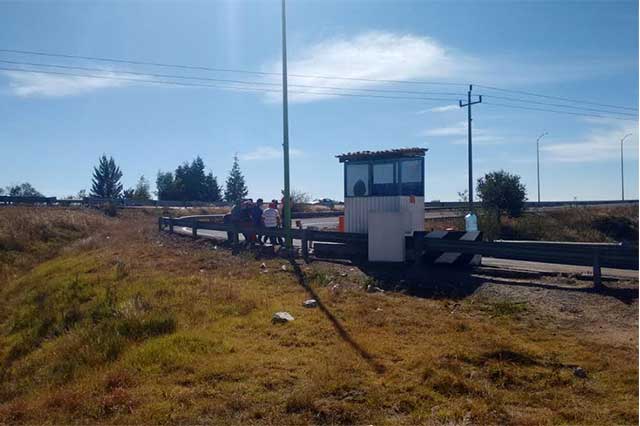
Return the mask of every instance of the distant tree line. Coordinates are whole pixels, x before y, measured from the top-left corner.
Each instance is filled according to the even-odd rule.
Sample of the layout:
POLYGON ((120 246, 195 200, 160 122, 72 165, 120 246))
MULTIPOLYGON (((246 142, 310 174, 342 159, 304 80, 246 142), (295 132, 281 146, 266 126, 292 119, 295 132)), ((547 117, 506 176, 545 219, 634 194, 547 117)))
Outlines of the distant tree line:
POLYGON ((6 188, 0 188, 0 195, 4 195, 14 197, 43 197, 43 195, 38 191, 29 183, 25 183, 7 186, 6 188))
POLYGON ((174 172, 165 172, 159 171, 156 181, 158 200, 202 201, 207 202, 216 202, 221 200, 221 190, 216 178, 211 171, 205 174, 205 166, 203 161, 199 156, 190 163, 186 162, 176 168, 174 172))
MULTIPOLYGON (((157 194, 158 200, 218 202, 223 200, 234 203, 245 198, 249 192, 245 180, 240 168, 238 159, 235 155, 233 164, 225 183, 224 193, 212 171, 205 172, 206 167, 201 157, 197 156, 194 160, 179 165, 174 172, 167 172, 159 171, 156 180, 157 194)), ((144 176, 140 176, 135 186, 124 190, 122 182, 123 173, 113 157, 103 154, 93 168, 91 186, 89 197, 115 199, 121 198, 137 200, 148 200, 152 198, 150 183, 144 176)), ((24 183, 0 189, 0 195, 19 196, 44 196, 29 183, 24 183)), ((83 188, 75 197, 82 198, 88 194, 83 188)), ((73 195, 66 198, 74 198, 73 195)))
MULTIPOLYGON (((224 200, 233 203, 246 197, 248 192, 244 177, 240 169, 238 157, 235 155, 233 164, 225 183, 224 193, 212 171, 206 172, 205 164, 201 157, 197 156, 194 160, 181 164, 172 172, 159 171, 156 180, 156 194, 159 200, 217 202, 224 200)), ((122 198, 138 200, 146 200, 151 198, 150 182, 143 176, 140 177, 135 187, 124 189, 121 181, 123 174, 113 158, 102 155, 94 168, 90 196, 101 198, 122 198)))

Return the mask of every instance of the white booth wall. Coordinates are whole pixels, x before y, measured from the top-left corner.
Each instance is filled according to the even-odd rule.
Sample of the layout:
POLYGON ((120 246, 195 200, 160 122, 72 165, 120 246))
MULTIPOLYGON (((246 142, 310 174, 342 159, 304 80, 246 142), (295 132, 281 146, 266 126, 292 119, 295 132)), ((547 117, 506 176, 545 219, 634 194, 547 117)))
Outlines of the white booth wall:
POLYGON ((393 212, 408 211, 407 222, 405 224, 405 232, 410 235, 414 231, 424 231, 424 196, 401 196, 395 195, 391 196, 345 197, 345 232, 368 233, 369 213, 372 211, 393 212))

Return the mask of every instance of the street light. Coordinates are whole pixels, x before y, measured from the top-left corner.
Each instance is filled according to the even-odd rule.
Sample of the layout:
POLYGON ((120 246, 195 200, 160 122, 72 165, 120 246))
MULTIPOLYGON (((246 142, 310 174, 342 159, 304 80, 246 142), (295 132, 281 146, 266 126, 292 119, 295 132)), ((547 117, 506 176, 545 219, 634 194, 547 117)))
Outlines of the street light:
POLYGON ((624 201, 624 172, 623 151, 623 143, 626 138, 632 135, 632 133, 628 133, 620 140, 620 144, 621 164, 621 189, 622 201, 624 201))
POLYGON ((541 138, 549 134, 545 131, 539 136, 538 137, 536 141, 537 155, 537 193, 538 203, 540 203, 540 168, 539 147, 539 142, 541 138))

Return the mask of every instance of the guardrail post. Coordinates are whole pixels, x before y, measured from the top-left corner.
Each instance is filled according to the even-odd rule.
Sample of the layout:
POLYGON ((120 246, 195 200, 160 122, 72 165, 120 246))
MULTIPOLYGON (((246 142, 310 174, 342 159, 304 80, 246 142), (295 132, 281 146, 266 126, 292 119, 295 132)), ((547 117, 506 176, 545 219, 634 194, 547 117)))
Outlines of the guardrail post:
POLYGON ((160 217, 158 219, 158 231, 161 232, 163 227, 163 219, 164 218, 160 217))
POLYGON ((173 218, 169 218, 169 232, 172 233, 174 232, 174 220, 173 218))
POLYGON ((193 219, 192 222, 192 237, 194 240, 197 239, 197 235, 198 223, 197 219, 193 219))
POLYGON ((425 244, 425 240, 426 232, 424 231, 414 231, 413 236, 413 247, 414 251, 415 265, 423 265, 423 257, 425 244))
POLYGON ((302 229, 301 243, 303 259, 304 259, 305 263, 309 263, 309 246, 308 242, 307 231, 306 229, 302 229))
POLYGON ((593 275, 594 287, 599 290, 602 286, 601 269, 600 264, 599 253, 598 249, 594 249, 593 270, 593 275))

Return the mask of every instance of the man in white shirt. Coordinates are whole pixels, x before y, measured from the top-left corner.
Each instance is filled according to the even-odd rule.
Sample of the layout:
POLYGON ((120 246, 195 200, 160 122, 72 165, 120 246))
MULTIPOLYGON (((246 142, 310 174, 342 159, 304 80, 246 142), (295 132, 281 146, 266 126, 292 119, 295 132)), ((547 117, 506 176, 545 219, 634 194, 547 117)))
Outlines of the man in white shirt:
MULTIPOLYGON (((280 226, 280 216, 277 207, 277 201, 273 200, 269 205, 269 207, 263 211, 262 217, 263 223, 265 228, 276 228, 280 226)), ((270 239, 271 244, 273 245, 277 244, 282 245, 282 239, 278 237, 271 236, 270 239)))

